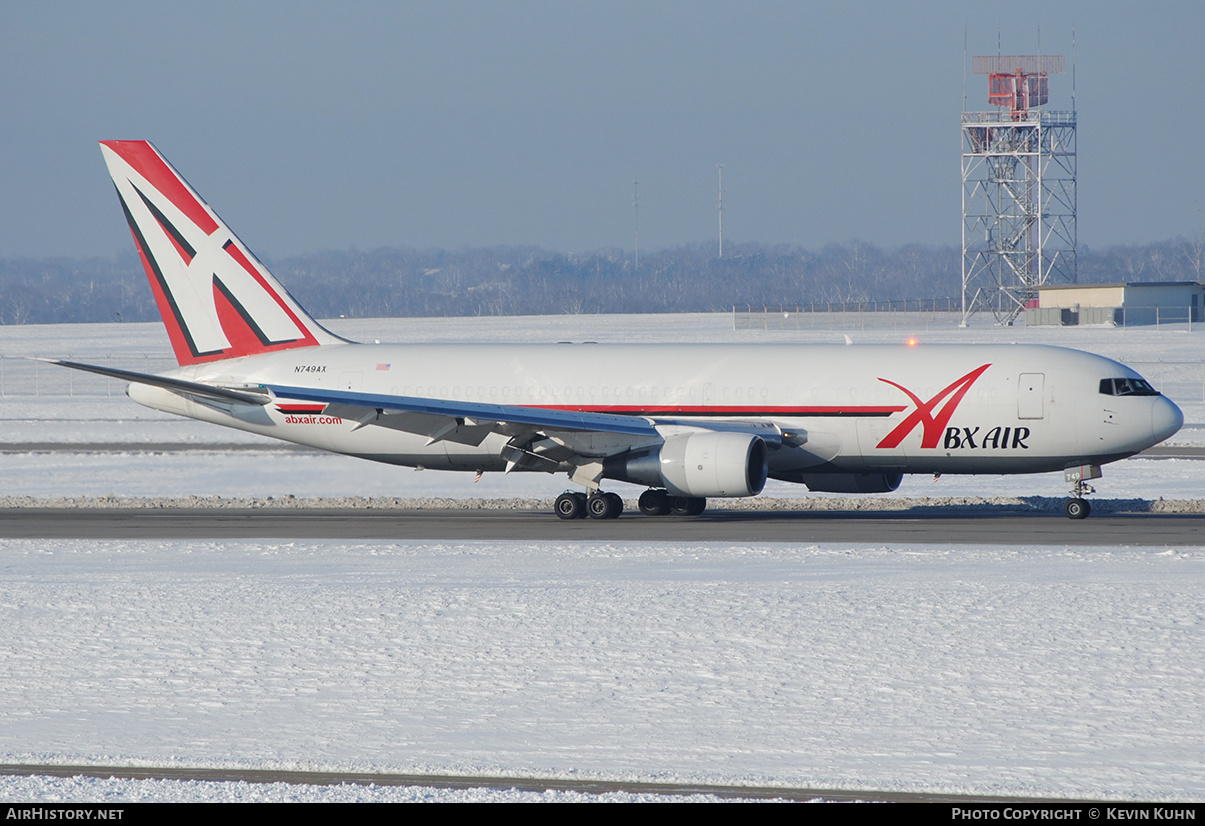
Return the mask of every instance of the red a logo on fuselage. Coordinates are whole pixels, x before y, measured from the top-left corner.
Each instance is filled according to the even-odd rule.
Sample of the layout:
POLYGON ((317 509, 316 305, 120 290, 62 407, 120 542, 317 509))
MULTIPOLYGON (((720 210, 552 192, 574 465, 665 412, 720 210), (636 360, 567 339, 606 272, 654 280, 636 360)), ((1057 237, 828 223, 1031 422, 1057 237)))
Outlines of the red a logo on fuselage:
POLYGON ((894 448, 920 424, 923 429, 921 447, 927 449, 936 447, 951 417, 970 387, 991 364, 984 364, 955 381, 927 401, 923 401, 914 393, 897 383, 880 377, 879 381, 892 385, 907 395, 917 408, 877 444, 875 448, 894 448), (934 408, 944 400, 944 405, 934 414, 934 408))

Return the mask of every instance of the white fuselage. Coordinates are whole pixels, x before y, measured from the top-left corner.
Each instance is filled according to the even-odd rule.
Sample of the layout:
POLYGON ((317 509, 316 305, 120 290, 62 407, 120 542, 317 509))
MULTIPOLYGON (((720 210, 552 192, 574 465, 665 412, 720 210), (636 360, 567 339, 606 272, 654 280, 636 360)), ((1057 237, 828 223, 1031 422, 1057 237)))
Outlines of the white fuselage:
MULTIPOLYGON (((1134 371, 1112 360, 1078 351, 1044 346, 614 345, 375 345, 345 344, 297 349, 182 367, 169 375, 189 381, 234 386, 267 384, 502 405, 610 412, 655 418, 661 436, 691 430, 694 423, 730 420, 773 422, 785 436, 769 453, 770 476, 795 481, 813 473, 1005 473, 1049 471, 1125 458, 1161 441, 1179 429, 1183 417, 1173 403, 1161 395, 1108 395, 1101 392, 1101 379, 1139 378, 1134 371)), ((494 432, 478 445, 432 440, 427 436, 323 414, 323 405, 290 404, 285 398, 265 407, 192 401, 158 387, 133 384, 130 397, 150 407, 335 452, 403 465, 452 470, 502 470, 506 435, 494 432)), ((561 435, 577 456, 606 457, 655 442, 657 438, 594 432, 561 435)))

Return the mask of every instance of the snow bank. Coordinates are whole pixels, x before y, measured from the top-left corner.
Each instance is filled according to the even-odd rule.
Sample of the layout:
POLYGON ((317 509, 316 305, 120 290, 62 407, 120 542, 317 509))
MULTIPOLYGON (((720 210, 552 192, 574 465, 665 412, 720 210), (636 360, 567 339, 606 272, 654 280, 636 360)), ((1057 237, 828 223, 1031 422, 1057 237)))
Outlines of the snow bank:
MULTIPOLYGON (((178 496, 114 496, 67 497, 0 496, 0 508, 177 509, 283 510, 306 509, 396 510, 552 510, 553 498, 367 497, 256 497, 178 496)), ((885 496, 865 497, 817 496, 813 498, 781 498, 713 499, 708 502, 708 511, 909 512, 913 514, 963 512, 971 513, 1020 512, 1062 513, 1065 498, 1057 497, 991 497, 957 496, 906 498, 885 496)), ((1092 509, 1095 514, 1124 513, 1195 514, 1205 513, 1205 499, 1167 500, 1092 498, 1092 509)), ((637 499, 625 499, 625 512, 637 511, 637 499)))

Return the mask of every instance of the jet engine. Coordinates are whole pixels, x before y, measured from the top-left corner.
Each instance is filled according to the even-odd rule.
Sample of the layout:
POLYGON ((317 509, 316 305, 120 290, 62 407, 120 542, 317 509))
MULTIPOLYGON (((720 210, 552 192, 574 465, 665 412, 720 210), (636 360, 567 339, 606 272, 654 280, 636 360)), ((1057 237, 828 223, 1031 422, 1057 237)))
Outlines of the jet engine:
POLYGON ((742 497, 758 495, 764 487, 768 472, 766 443, 758 436, 743 433, 706 431, 672 436, 656 447, 639 449, 604 460, 604 476, 633 483, 665 488, 671 495, 695 497, 742 497))

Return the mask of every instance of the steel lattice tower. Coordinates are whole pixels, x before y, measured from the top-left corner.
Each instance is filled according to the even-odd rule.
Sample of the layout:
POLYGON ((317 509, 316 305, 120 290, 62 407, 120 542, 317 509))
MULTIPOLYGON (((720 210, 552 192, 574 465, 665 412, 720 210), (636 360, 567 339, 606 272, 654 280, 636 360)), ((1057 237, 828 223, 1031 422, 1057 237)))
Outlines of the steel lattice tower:
POLYGON ((1054 111, 1041 108, 1049 99, 1049 74, 1064 72, 1064 57, 1053 55, 973 57, 973 73, 989 75, 989 103, 1002 108, 991 112, 962 112, 962 324, 978 311, 990 309, 1001 323, 1011 324, 1035 295, 1039 285, 1077 282, 1076 118, 1075 111, 1054 111))

